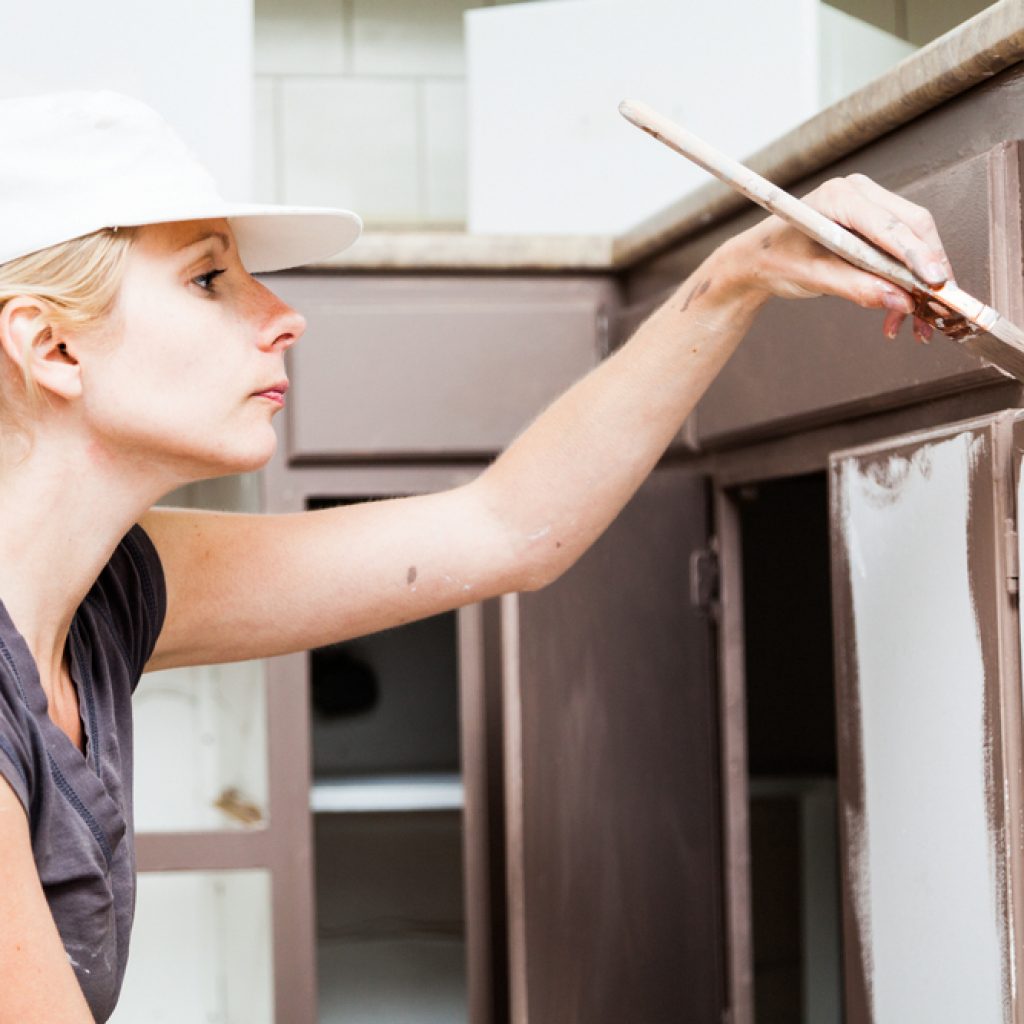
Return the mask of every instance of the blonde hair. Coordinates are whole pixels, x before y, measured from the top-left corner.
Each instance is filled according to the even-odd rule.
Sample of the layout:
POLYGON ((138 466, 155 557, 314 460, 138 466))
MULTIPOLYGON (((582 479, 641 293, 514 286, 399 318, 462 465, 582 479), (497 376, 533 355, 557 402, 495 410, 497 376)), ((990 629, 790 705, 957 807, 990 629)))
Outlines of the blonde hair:
MULTIPOLYGON (((0 311, 15 296, 28 296, 39 300, 45 306, 52 326, 58 329, 90 330, 97 327, 110 316, 116 305, 128 252, 138 230, 130 228, 106 228, 0 264, 0 311)), ((38 389, 31 375, 29 352, 25 350, 20 384, 8 365, 0 375, 0 428, 6 430, 18 427, 23 421, 23 416, 38 399, 38 389)))

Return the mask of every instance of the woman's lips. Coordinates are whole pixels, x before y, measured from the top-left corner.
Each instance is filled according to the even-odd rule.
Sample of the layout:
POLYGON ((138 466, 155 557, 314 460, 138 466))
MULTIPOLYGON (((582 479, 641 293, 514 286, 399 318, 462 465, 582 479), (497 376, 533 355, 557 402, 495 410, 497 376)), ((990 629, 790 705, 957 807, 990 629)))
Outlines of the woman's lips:
POLYGON ((263 397, 283 406, 285 402, 285 394, 288 389, 288 382, 283 382, 263 391, 256 393, 254 397, 263 397))

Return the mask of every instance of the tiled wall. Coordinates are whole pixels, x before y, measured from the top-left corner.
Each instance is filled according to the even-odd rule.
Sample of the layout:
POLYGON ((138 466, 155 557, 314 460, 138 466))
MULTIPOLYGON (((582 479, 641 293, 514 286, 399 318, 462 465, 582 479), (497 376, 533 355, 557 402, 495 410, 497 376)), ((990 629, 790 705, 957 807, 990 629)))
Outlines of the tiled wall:
MULTIPOLYGON (((371 228, 462 226, 466 213, 466 100, 462 13, 470 7, 491 6, 504 0, 255 0, 255 74, 256 158, 254 172, 257 196, 261 201, 345 206, 357 210, 371 228)), ((920 46, 987 6, 983 0, 830 0, 833 5, 920 46)))
POLYGON ((463 12, 470 7, 489 6, 488 0, 255 0, 256 133, 257 137, 256 179, 258 198, 264 201, 350 206, 374 227, 461 225, 465 216, 466 171, 463 12))

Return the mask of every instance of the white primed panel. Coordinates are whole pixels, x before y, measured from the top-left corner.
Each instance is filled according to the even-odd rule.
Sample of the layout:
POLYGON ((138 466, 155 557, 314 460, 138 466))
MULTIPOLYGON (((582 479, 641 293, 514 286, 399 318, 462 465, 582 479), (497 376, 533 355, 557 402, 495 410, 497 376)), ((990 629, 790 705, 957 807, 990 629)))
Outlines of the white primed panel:
POLYGON ((707 174, 642 134, 617 113, 618 102, 627 97, 641 99, 738 157, 747 155, 809 117, 836 96, 822 94, 820 68, 836 64, 836 74, 824 80, 848 89, 872 77, 888 61, 909 49, 879 30, 862 25, 854 36, 838 30, 823 34, 820 0, 735 0, 727 4, 696 4, 662 0, 545 0, 469 11, 466 16, 467 78, 469 93, 469 229, 478 233, 619 233, 630 228, 709 180, 707 174))
POLYGON ((845 457, 838 465, 839 533, 848 561, 856 650, 840 654, 854 663, 859 699, 863 796, 862 820, 848 822, 848 868, 854 880, 854 911, 870 975, 867 980, 873 1020, 881 1024, 925 1020, 933 1024, 1004 1021, 1002 959, 1005 938, 999 899, 995 839, 990 831, 986 786, 985 675, 969 567, 968 534, 974 473, 980 459, 990 458, 983 434, 969 430, 945 440, 920 445, 914 452, 845 457))
POLYGON ((146 873, 139 876, 138 900, 128 969, 118 1006, 111 1019, 112 1024, 145 1024, 193 1022, 208 1024, 271 1024, 273 1000, 270 930, 270 877, 264 870, 146 873))
POLYGON ((135 725, 135 825, 138 832, 223 829, 267 823, 266 689, 262 662, 244 662, 221 665, 187 667, 145 674, 133 698, 135 725))
POLYGON ((136 96, 162 113, 214 174, 224 195, 244 200, 250 196, 253 20, 252 0, 178 0, 174 3, 139 3, 135 0, 95 0, 89 3, 69 3, 64 0, 36 0, 32 3, 8 3, 3 5, 3 33, 9 44, 0 65, 0 95, 7 97, 69 89, 110 88, 136 96))

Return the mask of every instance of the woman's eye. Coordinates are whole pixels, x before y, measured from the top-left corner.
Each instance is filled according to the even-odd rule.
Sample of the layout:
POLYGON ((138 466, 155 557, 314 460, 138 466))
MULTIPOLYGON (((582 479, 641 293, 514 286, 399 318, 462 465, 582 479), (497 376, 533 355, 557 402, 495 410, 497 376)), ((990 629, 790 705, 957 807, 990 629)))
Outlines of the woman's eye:
POLYGON ((193 278, 193 283, 197 283, 204 291, 213 291, 212 281, 216 278, 227 271, 223 269, 216 269, 193 278))

